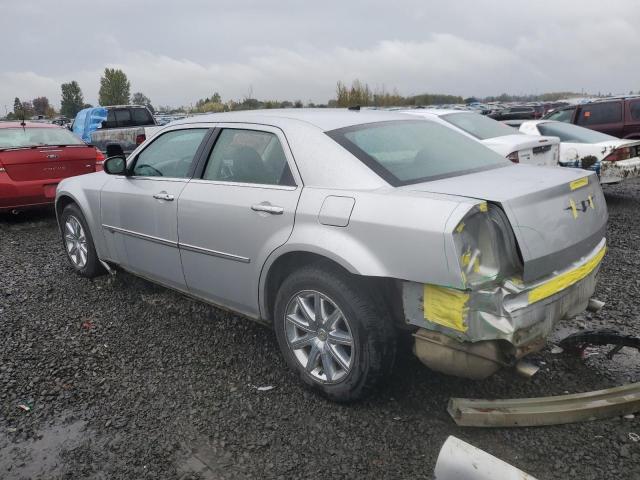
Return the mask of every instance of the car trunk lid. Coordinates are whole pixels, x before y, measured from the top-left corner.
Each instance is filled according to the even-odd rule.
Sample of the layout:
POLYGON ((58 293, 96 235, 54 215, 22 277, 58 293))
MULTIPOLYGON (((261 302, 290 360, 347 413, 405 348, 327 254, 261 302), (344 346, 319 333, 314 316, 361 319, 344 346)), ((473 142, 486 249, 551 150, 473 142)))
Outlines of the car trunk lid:
POLYGON ((556 137, 550 137, 544 136, 532 137, 521 134, 516 134, 482 140, 483 144, 496 151, 506 151, 505 156, 518 151, 519 163, 548 166, 554 166, 558 164, 559 154, 559 146, 560 140, 556 137))
POLYGON ((0 150, 0 163, 10 178, 15 181, 54 180, 79 175, 96 171, 96 148, 84 145, 72 145, 70 146, 46 146, 0 150))
POLYGON ((594 173, 579 170, 553 167, 540 167, 525 165, 507 165, 505 167, 401 187, 405 189, 460 196, 484 200, 500 205, 509 219, 516 237, 524 263, 523 280, 530 281, 550 274, 565 267, 591 252, 604 237, 608 215, 605 200, 597 177, 594 173))

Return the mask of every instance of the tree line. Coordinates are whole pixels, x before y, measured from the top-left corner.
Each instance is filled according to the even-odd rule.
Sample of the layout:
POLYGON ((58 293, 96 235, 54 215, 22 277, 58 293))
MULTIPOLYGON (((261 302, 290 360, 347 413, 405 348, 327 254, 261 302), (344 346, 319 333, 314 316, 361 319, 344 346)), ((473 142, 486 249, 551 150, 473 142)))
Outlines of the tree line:
MULTIPOLYGON (((195 103, 188 106, 172 107, 167 105, 154 108, 149 98, 141 92, 130 93, 131 84, 123 70, 106 67, 100 79, 98 98, 99 105, 124 105, 133 104, 147 106, 152 112, 175 113, 202 113, 257 109, 316 107, 346 107, 359 106, 388 107, 397 106, 401 107, 471 103, 471 100, 486 102, 497 101, 506 102, 554 101, 564 98, 587 95, 573 92, 552 92, 535 95, 512 95, 505 93, 500 95, 481 98, 470 97, 465 99, 456 95, 426 93, 408 96, 401 95, 395 88, 389 91, 384 87, 371 88, 366 82, 356 79, 349 85, 341 81, 336 82, 335 97, 324 104, 304 103, 300 100, 260 100, 254 97, 252 87, 242 99, 224 101, 219 93, 215 92, 209 97, 198 99, 195 103)), ((42 96, 26 102, 15 97, 13 111, 7 114, 7 120, 22 119, 29 119, 35 116, 52 118, 58 114, 47 98, 42 96)), ((61 102, 59 114, 72 120, 80 110, 93 106, 85 102, 81 88, 77 81, 72 81, 61 84, 61 102)), ((598 92, 597 96, 605 96, 598 92)))

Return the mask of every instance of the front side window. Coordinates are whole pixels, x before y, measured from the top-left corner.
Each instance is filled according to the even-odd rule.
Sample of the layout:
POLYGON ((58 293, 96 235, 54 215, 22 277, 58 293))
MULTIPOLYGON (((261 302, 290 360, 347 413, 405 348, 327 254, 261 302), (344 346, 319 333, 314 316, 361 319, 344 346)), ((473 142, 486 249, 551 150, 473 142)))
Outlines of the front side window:
POLYGON ((196 152, 208 129, 202 129, 194 129, 176 130, 165 133, 156 139, 137 156, 132 172, 134 176, 186 178, 189 174, 196 152))
POLYGON ((550 113, 545 116, 545 119, 557 121, 562 122, 571 123, 575 109, 576 108, 570 108, 568 109, 564 109, 555 111, 550 113))
POLYGON ((518 135, 520 132, 509 126, 497 121, 475 113, 454 113, 452 114, 443 115, 439 117, 446 121, 477 138, 482 140, 492 138, 509 135, 518 135))
POLYGON ((580 143, 591 144, 614 140, 619 140, 615 137, 604 134, 594 130, 588 129, 571 124, 552 122, 538 124, 538 129, 542 135, 559 137, 561 142, 580 143))
POLYGON ((427 120, 401 120, 357 125, 327 132, 330 137, 345 148, 390 184, 394 186, 405 185, 510 165, 510 162, 480 143, 446 126, 427 120))
POLYGON ((209 158, 202 178, 206 180, 258 184, 295 186, 294 180, 287 163, 286 157, 278 137, 273 133, 253 130, 233 129, 223 129, 219 136, 209 158))
POLYGON ((577 124, 582 125, 595 125, 613 123, 618 123, 622 121, 622 102, 608 102, 606 103, 596 103, 584 105, 582 106, 578 117, 577 124))

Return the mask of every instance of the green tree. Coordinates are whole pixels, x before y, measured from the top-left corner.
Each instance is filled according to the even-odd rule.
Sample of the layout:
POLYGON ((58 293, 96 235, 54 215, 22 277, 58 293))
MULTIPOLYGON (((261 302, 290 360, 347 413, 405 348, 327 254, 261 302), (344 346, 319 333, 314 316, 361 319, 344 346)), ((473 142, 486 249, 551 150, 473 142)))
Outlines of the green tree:
POLYGON ((22 115, 22 103, 18 97, 15 97, 14 101, 14 105, 13 110, 15 116, 18 117, 22 115))
POLYGON ((116 69, 105 68, 104 75, 100 80, 99 99, 99 104, 103 106, 116 105, 122 105, 129 104, 130 100, 130 83, 122 70, 116 69))
POLYGON ((136 105, 143 105, 147 107, 152 113, 155 113, 155 109, 153 107, 149 98, 141 92, 135 92, 131 98, 131 102, 136 105))
POLYGON ((46 116, 49 111, 50 107, 48 98, 43 96, 44 97, 38 97, 33 99, 32 102, 33 108, 36 115, 46 116))
POLYGON ((61 86, 62 94, 61 107, 60 111, 61 115, 70 118, 75 118, 76 114, 84 108, 84 100, 83 95, 78 83, 75 80, 68 83, 63 83, 61 86))

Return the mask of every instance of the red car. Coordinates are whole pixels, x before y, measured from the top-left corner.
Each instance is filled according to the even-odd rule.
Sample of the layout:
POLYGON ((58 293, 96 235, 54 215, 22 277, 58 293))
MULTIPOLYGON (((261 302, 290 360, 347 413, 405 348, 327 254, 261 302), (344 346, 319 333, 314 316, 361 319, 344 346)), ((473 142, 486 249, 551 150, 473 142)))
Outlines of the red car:
POLYGON ((64 178, 102 170, 103 154, 94 147, 86 144, 67 129, 52 124, 34 123, 1 122, 0 127, 0 212, 21 210, 26 208, 50 204, 54 202, 57 184, 64 178))

